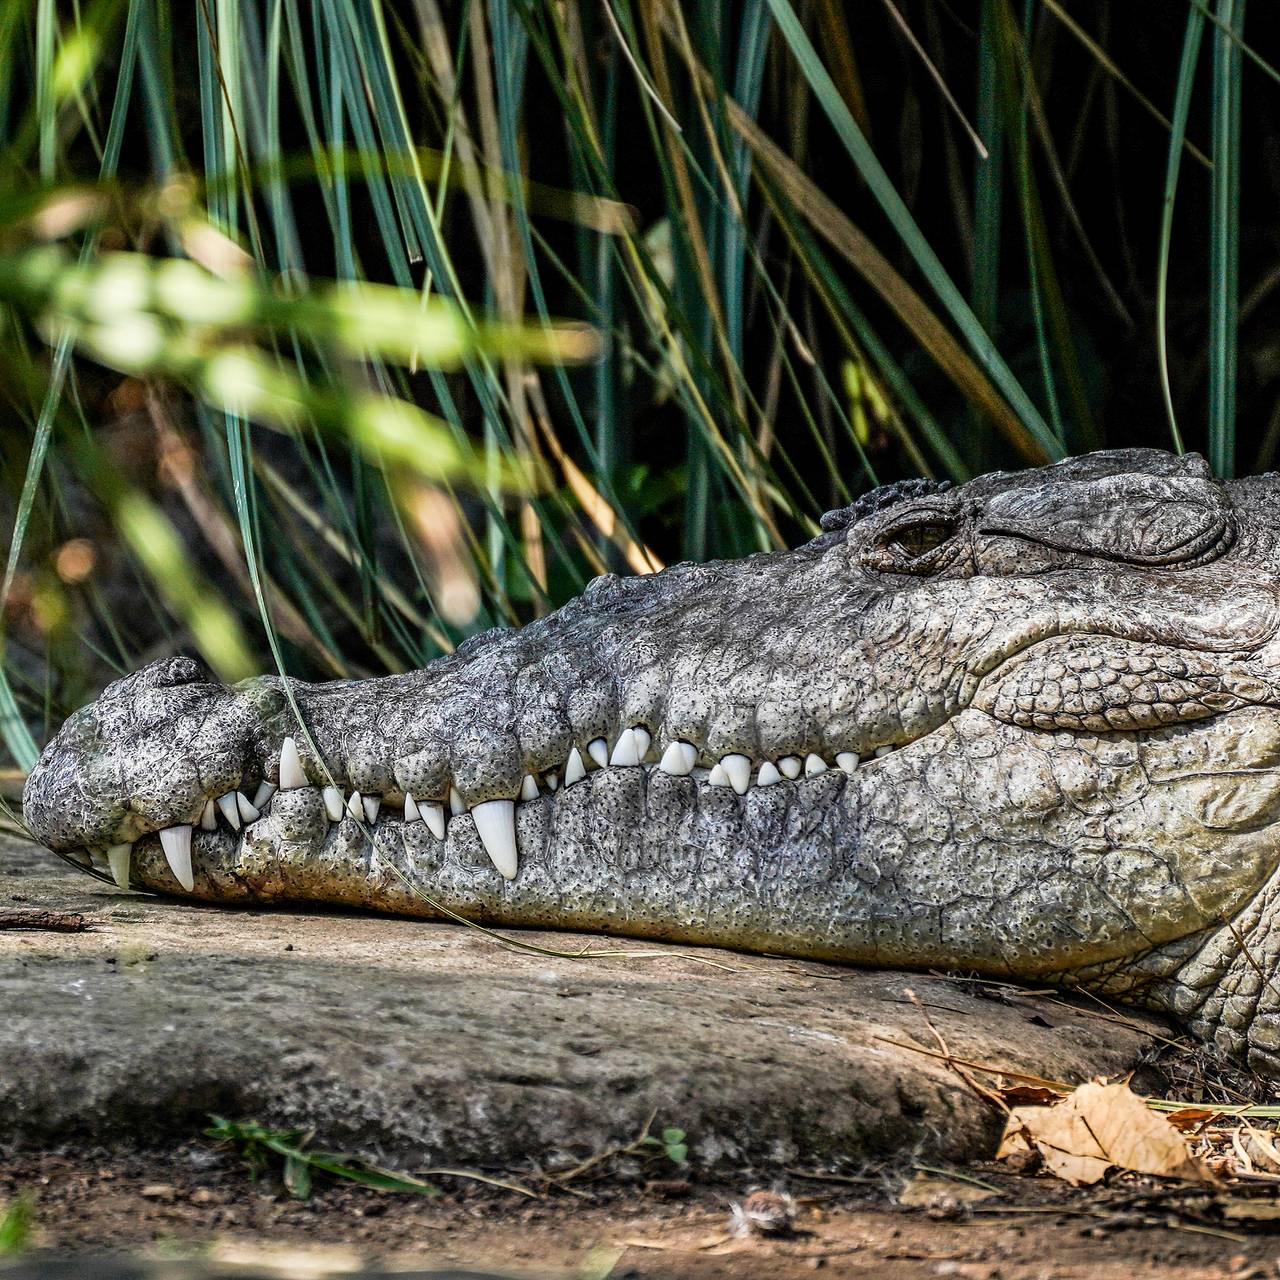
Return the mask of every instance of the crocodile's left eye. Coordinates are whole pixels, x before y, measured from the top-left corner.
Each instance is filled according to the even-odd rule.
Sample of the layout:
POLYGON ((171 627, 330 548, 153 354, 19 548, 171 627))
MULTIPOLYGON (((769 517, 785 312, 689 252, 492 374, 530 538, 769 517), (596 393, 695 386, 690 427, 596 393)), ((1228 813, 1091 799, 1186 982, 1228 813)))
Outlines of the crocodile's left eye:
POLYGON ((956 536, 959 526, 959 520, 945 513, 923 512, 904 517, 890 524, 867 549, 864 559, 868 565, 881 571, 922 574, 934 572, 948 563, 958 548, 956 536))
POLYGON ((917 560, 935 550, 951 538, 954 532, 953 525, 934 521, 909 525, 903 529, 895 531, 888 548, 894 554, 906 560, 917 560))

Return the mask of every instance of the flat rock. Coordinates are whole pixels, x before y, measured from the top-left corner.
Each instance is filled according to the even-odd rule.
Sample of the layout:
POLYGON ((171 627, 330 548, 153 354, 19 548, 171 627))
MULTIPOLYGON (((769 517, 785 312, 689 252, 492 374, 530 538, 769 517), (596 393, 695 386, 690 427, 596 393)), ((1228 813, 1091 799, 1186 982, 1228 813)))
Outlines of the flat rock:
POLYGON ((468 1162, 513 1169, 579 1158, 631 1141, 648 1120, 686 1130, 694 1162, 727 1168, 853 1164, 904 1153, 956 1160, 987 1157, 998 1135, 1000 1119, 936 1054, 938 1046, 912 991, 955 1057, 1069 1082, 1130 1071, 1166 1025, 1136 1012, 1118 1020, 1082 1000, 1020 993, 1001 999, 951 979, 567 934, 512 932, 513 947, 467 927, 345 913, 210 908, 118 891, 65 866, 46 852, 5 837, 0 845, 0 910, 81 913, 86 930, 0 927, 0 1145, 147 1146, 193 1137, 212 1113, 313 1130, 320 1145, 414 1165, 468 1162))

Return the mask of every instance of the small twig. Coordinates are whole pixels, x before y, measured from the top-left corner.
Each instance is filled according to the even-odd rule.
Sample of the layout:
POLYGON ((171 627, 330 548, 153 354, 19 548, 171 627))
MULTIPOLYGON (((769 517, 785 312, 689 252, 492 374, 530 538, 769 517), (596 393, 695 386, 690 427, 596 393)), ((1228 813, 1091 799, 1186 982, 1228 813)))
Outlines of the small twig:
POLYGON ((1070 1094, 1075 1086, 1007 1068, 955 1057, 954 1055, 929 1050, 918 1045, 877 1035, 872 1039, 930 1057, 954 1063, 995 1076, 1002 1076, 1013 1080, 1040 1086, 1065 1094, 1070 1094))
POLYGON ((522 1185, 495 1177, 463 1169, 443 1167, 418 1170, 418 1176, 450 1177, 473 1180, 487 1185, 506 1190, 531 1198, 540 1198, 540 1193, 522 1185))
POLYGON ((785 1168, 784 1172, 789 1176, 807 1180, 820 1181, 838 1184, 864 1185, 879 1186, 883 1185, 884 1179, 879 1177, 831 1174, 827 1173, 813 1172, 790 1168, 785 1168))
POLYGON ((633 1154, 649 1146, 650 1130, 657 1114, 656 1107, 650 1113, 637 1137, 627 1144, 614 1146, 597 1153, 570 1169, 543 1174, 545 1179, 559 1186, 577 1178, 590 1169, 611 1158, 633 1154))
POLYGON ((913 1162, 912 1169, 974 1186, 1002 1196, 1008 1194, 1005 1190, 990 1183, 954 1170, 913 1162))
POLYGON ((949 1067, 980 1097, 991 1103, 1008 1115, 1011 1109, 1000 1094, 979 1082, 967 1067, 953 1056, 945 1039, 933 1023, 924 1005, 911 988, 904 988, 904 994, 917 1008, 939 1047, 941 1055, 949 1067))
POLYGON ((8 907, 0 910, 0 929, 66 932, 84 932, 90 929, 90 924, 82 914, 37 908, 8 907))
POLYGON ((1244 957, 1273 995, 1280 997, 1280 991, 1271 978, 1262 968, 1252 954, 1244 937, 1233 921, 1228 923, 1228 928, 1240 947, 1244 957))

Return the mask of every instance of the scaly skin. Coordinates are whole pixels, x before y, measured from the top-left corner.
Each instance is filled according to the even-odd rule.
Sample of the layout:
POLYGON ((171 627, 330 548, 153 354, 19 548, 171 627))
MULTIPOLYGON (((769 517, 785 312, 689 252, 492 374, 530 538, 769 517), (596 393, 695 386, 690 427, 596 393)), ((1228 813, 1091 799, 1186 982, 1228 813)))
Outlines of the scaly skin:
POLYGON ((428 916, 446 909, 485 923, 583 928, 879 965, 944 967, 1097 989, 1176 1013, 1201 1035, 1263 1070, 1280 1071, 1280 999, 1268 980, 1280 954, 1273 902, 1280 891, 1280 478, 1216 483, 1201 460, 1142 450, 1095 454, 1031 472, 991 475, 947 491, 914 482, 877 491, 825 519, 823 535, 794 551, 593 583, 581 598, 520 631, 490 632, 419 672, 372 681, 292 686, 309 741, 274 677, 225 688, 187 658, 168 659, 116 683, 64 725, 26 782, 25 817, 50 847, 92 855, 132 841, 127 873, 134 887, 182 893, 155 832, 196 822, 209 798, 279 780, 282 741, 296 737, 305 778, 274 794, 244 832, 195 830, 191 896, 213 901, 325 901, 428 916), (611 748, 631 725, 652 735, 644 765, 601 768, 551 794, 546 782, 599 738, 611 748), (508 880, 489 859, 476 822, 518 796, 530 775, 542 791, 514 806, 519 866, 508 880), (319 785, 382 799, 375 822, 327 818, 319 785), (445 840, 403 815, 406 793, 423 806, 448 800, 477 812, 450 820, 445 840), (704 771, 734 753, 751 759, 745 795, 704 771), (676 777, 657 764, 673 742, 692 743, 699 766, 676 777), (794 757, 832 766, 778 782, 760 765, 794 757))

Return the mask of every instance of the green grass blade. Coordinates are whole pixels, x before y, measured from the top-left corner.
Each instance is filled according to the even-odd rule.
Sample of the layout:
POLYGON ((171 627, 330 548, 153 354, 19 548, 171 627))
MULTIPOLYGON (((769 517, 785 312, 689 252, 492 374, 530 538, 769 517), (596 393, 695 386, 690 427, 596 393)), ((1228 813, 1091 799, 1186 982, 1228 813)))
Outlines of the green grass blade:
POLYGON ((773 15, 812 89, 873 196, 889 218, 902 241, 984 369, 1018 415, 1024 427, 1050 457, 1062 457, 1066 451, 1062 439, 1051 431, 960 293, 876 157, 832 81, 789 0, 768 0, 773 15))
POLYGON ((1176 452, 1184 452, 1184 441, 1178 425, 1171 388, 1167 338, 1168 274, 1175 201, 1197 64, 1204 28, 1204 14, 1193 4, 1188 14, 1177 77, 1164 184, 1159 239, 1155 307, 1157 354, 1162 395, 1173 445, 1176 452))
POLYGON ((1214 169, 1211 180, 1210 229, 1208 412, 1208 458, 1216 473, 1224 478, 1235 475, 1236 391, 1238 335, 1241 58, 1239 39, 1244 23, 1245 0, 1218 0, 1217 15, 1220 25, 1213 31, 1211 132, 1214 169))

